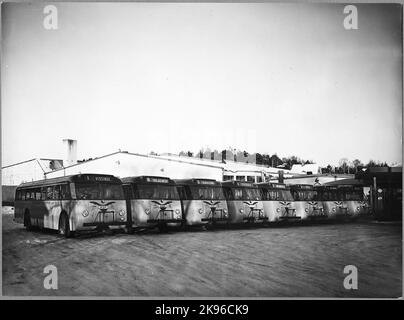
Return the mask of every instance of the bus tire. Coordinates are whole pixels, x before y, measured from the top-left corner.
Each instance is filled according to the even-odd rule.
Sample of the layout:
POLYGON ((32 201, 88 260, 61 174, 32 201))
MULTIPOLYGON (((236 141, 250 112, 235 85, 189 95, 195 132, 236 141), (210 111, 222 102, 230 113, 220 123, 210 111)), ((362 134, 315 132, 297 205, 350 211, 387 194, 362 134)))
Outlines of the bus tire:
POLYGON ((130 234, 134 234, 134 229, 132 225, 128 225, 126 229, 127 229, 127 233, 130 234))
POLYGON ((59 227, 58 225, 59 234, 65 237, 65 238, 69 238, 73 237, 74 234, 70 229, 69 221, 68 216, 65 212, 62 212, 59 219, 59 227))
POLYGON ((31 231, 33 228, 31 223, 30 214, 29 210, 26 210, 24 214, 24 227, 25 227, 27 231, 31 231))

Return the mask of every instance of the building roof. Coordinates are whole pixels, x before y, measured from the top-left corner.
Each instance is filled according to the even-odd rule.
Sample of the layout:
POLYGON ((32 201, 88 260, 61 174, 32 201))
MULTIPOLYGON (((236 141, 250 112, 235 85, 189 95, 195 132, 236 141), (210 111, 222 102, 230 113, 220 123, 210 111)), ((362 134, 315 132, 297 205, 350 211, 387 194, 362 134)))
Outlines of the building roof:
MULTIPOLYGON (((268 174, 278 174, 279 168, 264 166, 266 165, 254 164, 255 163, 238 162, 226 159, 224 162, 220 160, 213 160, 209 159, 192 157, 175 155, 173 154, 163 154, 155 157, 173 160, 179 160, 184 162, 189 163, 204 165, 212 165, 220 167, 227 172, 235 173, 241 173, 239 172, 247 173, 249 172, 260 173, 264 172, 268 174)), ((289 173, 289 170, 283 170, 285 174, 289 173)))
POLYGON ((339 180, 333 181, 326 183, 324 183, 323 186, 331 186, 342 185, 359 186, 363 186, 365 185, 363 181, 358 179, 343 179, 339 180))
POLYGON ((12 167, 31 162, 35 162, 35 160, 43 171, 44 172, 52 171, 55 170, 50 167, 54 166, 56 168, 62 168, 63 162, 63 160, 59 159, 36 158, 35 158, 31 159, 20 162, 2 167, 2 169, 4 169, 12 167))
POLYGON ((18 188, 34 187, 44 185, 56 184, 64 182, 86 182, 91 181, 104 182, 93 179, 100 178, 108 178, 107 182, 116 183, 121 183, 120 179, 112 175, 104 174, 74 174, 76 175, 71 175, 60 177, 46 179, 35 181, 23 183, 18 186, 18 188))
POLYGON ((53 172, 77 166, 102 159, 108 157, 119 154, 132 156, 139 157, 155 159, 160 160, 170 161, 180 163, 185 163, 200 166, 210 167, 212 168, 221 169, 223 168, 219 165, 215 163, 209 164, 211 163, 192 163, 185 161, 184 161, 177 159, 173 159, 152 155, 147 155, 135 153, 131 153, 127 151, 118 151, 109 154, 94 158, 90 160, 85 161, 81 162, 65 167, 56 170, 50 171, 48 172, 53 172))

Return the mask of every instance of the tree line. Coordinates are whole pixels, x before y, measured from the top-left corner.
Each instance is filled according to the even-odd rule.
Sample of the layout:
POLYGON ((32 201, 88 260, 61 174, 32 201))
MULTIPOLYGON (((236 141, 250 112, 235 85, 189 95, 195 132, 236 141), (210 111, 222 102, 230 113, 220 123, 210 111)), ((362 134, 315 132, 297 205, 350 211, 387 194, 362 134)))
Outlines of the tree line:
MULTIPOLYGON (((290 170, 294 164, 311 164, 316 163, 312 160, 304 159, 294 155, 283 157, 278 156, 277 153, 272 154, 266 153, 250 153, 247 151, 229 147, 229 148, 220 151, 207 148, 203 148, 196 152, 189 151, 181 151, 178 155, 183 156, 226 162, 226 160, 255 164, 271 167, 278 167, 283 169, 290 170)), ((388 167, 389 165, 385 162, 374 160, 370 160, 366 163, 365 163, 358 159, 350 160, 347 158, 342 158, 338 161, 338 165, 334 165, 329 164, 325 167, 321 168, 321 173, 340 174, 353 174, 370 167, 388 167)), ((153 152, 150 154, 157 154, 153 152)))
POLYGON ((197 152, 187 151, 182 151, 178 154, 181 156, 185 156, 204 159, 215 160, 225 162, 228 160, 237 162, 241 162, 254 164, 261 165, 269 167, 280 167, 285 169, 290 170, 294 164, 310 164, 315 163, 311 160, 306 160, 294 155, 287 157, 279 157, 276 153, 272 154, 262 153, 250 153, 245 150, 239 150, 234 148, 230 148, 219 151, 217 150, 211 150, 208 148, 206 149, 202 149, 197 152))

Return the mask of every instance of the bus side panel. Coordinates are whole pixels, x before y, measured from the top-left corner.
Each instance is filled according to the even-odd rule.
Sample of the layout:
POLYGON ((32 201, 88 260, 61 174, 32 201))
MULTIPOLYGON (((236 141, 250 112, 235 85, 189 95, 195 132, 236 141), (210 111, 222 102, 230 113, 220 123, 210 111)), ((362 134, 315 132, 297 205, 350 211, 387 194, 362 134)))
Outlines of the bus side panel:
POLYGON ((346 205, 348 208, 348 212, 352 217, 356 217, 363 212, 364 212, 363 207, 361 204, 361 202, 357 200, 353 200, 351 201, 345 201, 346 205))
POLYGON ((263 202, 263 206, 265 214, 268 218, 268 222, 270 222, 277 221, 281 215, 281 206, 279 202, 278 201, 274 201, 264 200, 263 202))
POLYGON ((156 212, 155 211, 152 207, 151 201, 149 200, 143 200, 135 199, 137 200, 132 199, 130 202, 131 202, 132 221, 134 227, 156 227, 158 223, 148 223, 147 221, 148 219, 152 219, 156 216, 156 212), (146 214, 146 209, 150 210, 150 214, 146 214))
POLYGON ((199 209, 200 209, 204 210, 202 201, 198 200, 183 200, 184 215, 186 222, 187 225, 199 225, 206 224, 209 222, 200 220, 205 217, 205 212, 199 213, 199 209))
POLYGON ((26 201, 17 200, 15 201, 14 216, 14 221, 18 223, 23 223, 24 213, 25 208, 24 207, 24 202, 26 201))
POLYGON ((26 207, 29 208, 29 211, 32 225, 35 226, 42 228, 44 227, 43 223, 44 219, 44 216, 48 213, 47 208, 44 201, 40 201, 28 200, 25 203, 26 207))
POLYGON ((243 222, 243 218, 242 213, 239 212, 239 209, 241 209, 241 201, 229 200, 227 200, 227 204, 229 216, 229 223, 233 224, 235 223, 239 223, 243 222))
POLYGON ((300 217, 303 221, 303 219, 307 219, 308 212, 306 212, 306 210, 309 211, 309 204, 305 201, 295 201, 293 202, 292 202, 294 210, 295 208, 295 213, 297 217, 300 217))
POLYGON ((48 200, 44 201, 38 201, 36 202, 40 203, 41 208, 36 209, 41 211, 41 227, 52 229, 58 229, 58 223, 60 214, 62 210, 61 201, 59 200, 48 200))

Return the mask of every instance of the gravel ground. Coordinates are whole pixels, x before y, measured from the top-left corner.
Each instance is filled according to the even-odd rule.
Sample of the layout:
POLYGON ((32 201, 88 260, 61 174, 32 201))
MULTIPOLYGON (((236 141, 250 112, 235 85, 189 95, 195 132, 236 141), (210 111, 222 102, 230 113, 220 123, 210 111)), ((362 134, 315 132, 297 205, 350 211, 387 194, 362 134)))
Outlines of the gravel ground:
POLYGON ((364 223, 273 228, 195 231, 161 233, 151 232, 128 235, 123 233, 83 235, 72 239, 65 239, 52 232, 26 231, 22 225, 13 222, 13 209, 3 208, 2 220, 3 238, 3 296, 144 296, 167 297, 397 297, 402 295, 402 225, 391 225, 364 223), (343 270, 345 265, 354 265, 358 268, 359 290, 346 290, 343 286, 343 270), (44 290, 44 267, 51 264, 58 269, 58 290, 44 290))

